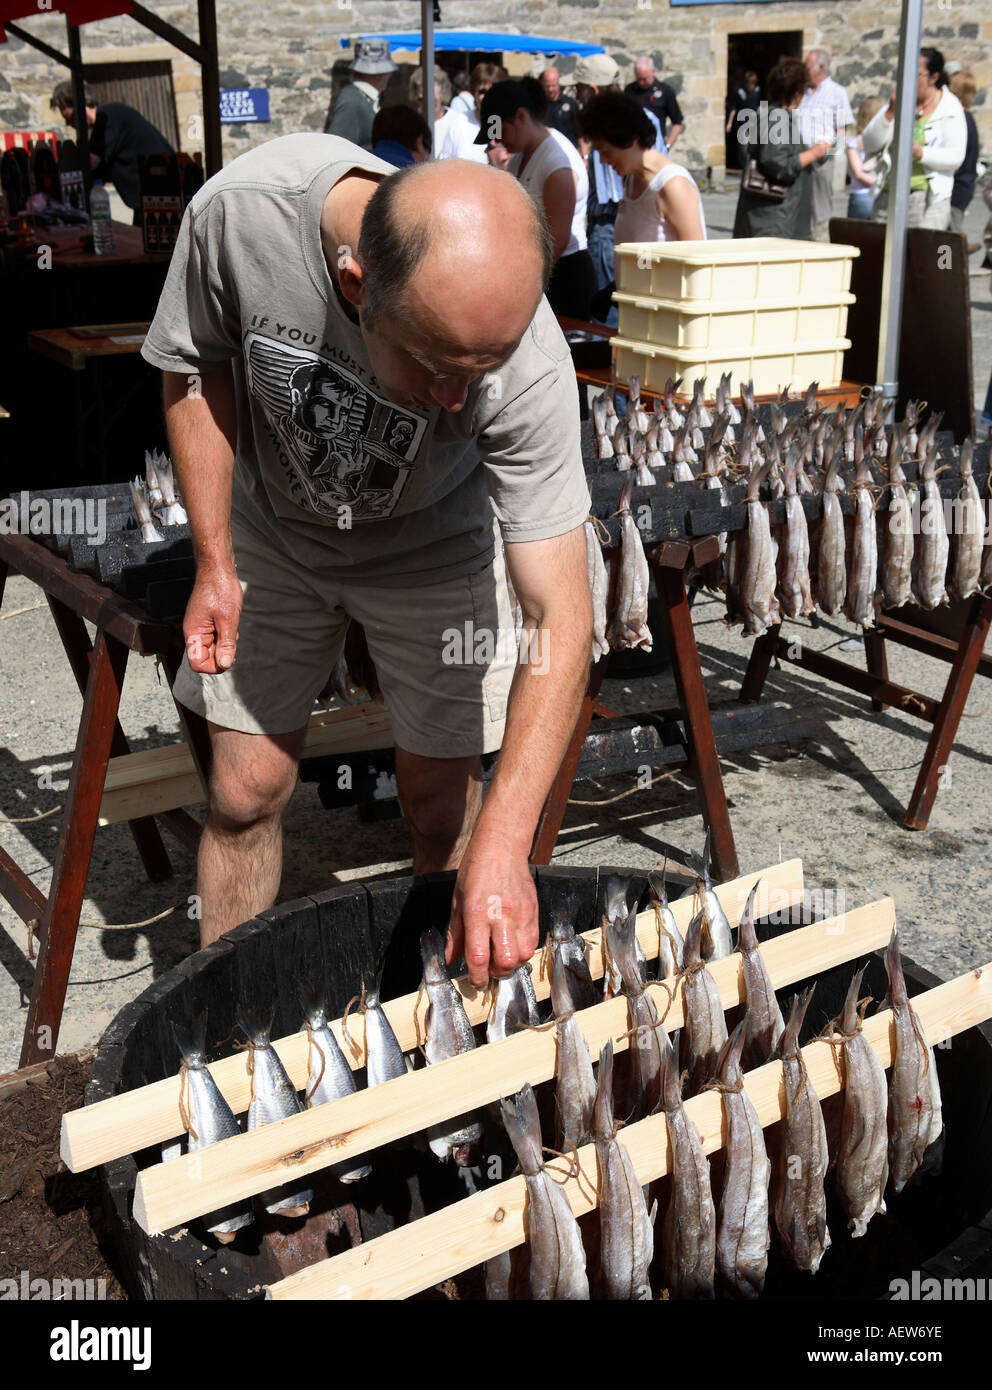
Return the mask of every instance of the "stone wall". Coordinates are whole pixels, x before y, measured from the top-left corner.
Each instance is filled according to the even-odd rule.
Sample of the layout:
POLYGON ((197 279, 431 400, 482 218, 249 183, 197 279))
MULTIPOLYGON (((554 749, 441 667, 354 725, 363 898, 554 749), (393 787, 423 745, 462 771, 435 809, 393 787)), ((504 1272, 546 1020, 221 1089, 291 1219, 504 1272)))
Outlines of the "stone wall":
MULTIPOLYGON (((525 5, 511 1, 493 27, 600 43, 621 65, 623 81, 630 80, 635 57, 651 52, 660 73, 675 87, 686 118, 686 130, 677 151, 695 171, 711 167, 718 178, 724 162, 723 124, 729 35, 801 30, 803 51, 819 46, 834 53, 833 73, 848 89, 853 108, 865 96, 889 91, 897 55, 899 6, 891 0, 825 0, 817 3, 710 4, 671 7, 666 0, 533 0, 525 5)), ((416 8, 408 5, 399 21, 395 4, 361 0, 276 0, 217 0, 221 87, 264 86, 270 90, 271 123, 223 126, 224 161, 276 135, 302 130, 322 130, 332 87, 332 68, 347 61, 339 39, 413 23, 416 8)), ((198 65, 126 17, 89 24, 82 30, 84 59, 99 61, 172 58, 182 147, 192 152, 202 146, 198 65)), ((925 11, 924 40, 971 68, 980 88, 974 112, 985 151, 992 145, 992 109, 986 94, 992 79, 992 22, 985 0, 931 0, 925 11)), ((51 127, 50 92, 66 71, 13 37, 0 50, 0 130, 51 127)), ((481 14, 477 3, 442 0, 445 28, 479 27, 481 14)), ((156 14, 195 35, 195 3, 151 1, 156 14)), ((41 14, 24 25, 56 48, 65 49, 64 19, 41 14)), ((564 58, 557 64, 563 75, 571 71, 574 61, 564 58)), ((520 72, 527 59, 512 64, 520 72)))

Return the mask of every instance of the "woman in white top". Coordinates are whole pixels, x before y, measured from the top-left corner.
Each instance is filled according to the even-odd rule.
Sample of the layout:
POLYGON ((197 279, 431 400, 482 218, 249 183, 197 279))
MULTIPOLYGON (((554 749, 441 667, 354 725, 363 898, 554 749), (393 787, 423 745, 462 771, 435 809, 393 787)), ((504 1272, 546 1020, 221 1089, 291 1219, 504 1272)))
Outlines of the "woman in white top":
MULTIPOLYGON (((934 48, 922 48, 918 68, 916 112, 913 134, 913 159, 910 186, 908 225, 947 230, 950 226, 952 193, 955 173, 964 160, 967 142, 967 128, 962 105, 945 84, 942 53, 934 48)), ((889 102, 864 129, 862 139, 864 150, 869 155, 888 151, 893 138, 896 95, 894 91, 889 102)), ((889 188, 887 182, 874 203, 872 215, 874 221, 887 221, 889 188)))
POLYGON ((620 93, 606 92, 597 95, 583 108, 578 119, 583 136, 599 154, 603 162, 615 169, 622 179, 624 192, 615 222, 614 244, 671 240, 705 240, 706 234, 703 207, 697 185, 687 170, 654 148, 655 132, 642 107, 634 100, 620 93))
POLYGON ((589 185, 580 157, 556 137, 556 133, 543 123, 548 101, 540 83, 533 77, 496 83, 482 101, 478 142, 485 145, 498 140, 511 154, 506 170, 516 177, 545 214, 551 236, 554 267, 547 291, 548 302, 557 314, 588 321, 591 310, 591 299, 595 289, 595 269, 588 251, 585 224, 589 185))

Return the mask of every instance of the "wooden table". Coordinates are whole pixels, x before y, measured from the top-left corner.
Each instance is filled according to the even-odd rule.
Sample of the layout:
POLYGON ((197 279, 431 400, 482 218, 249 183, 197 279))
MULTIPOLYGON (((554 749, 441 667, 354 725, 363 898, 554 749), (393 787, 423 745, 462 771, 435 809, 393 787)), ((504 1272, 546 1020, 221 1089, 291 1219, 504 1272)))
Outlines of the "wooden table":
MULTIPOLYGON (((70 571, 65 561, 28 536, 0 533, 0 605, 8 572, 23 574, 43 589, 84 703, 60 828, 51 888, 47 899, 7 852, 0 848, 0 892, 24 921, 35 925, 39 951, 19 1065, 48 1060, 55 1052, 109 758, 129 754, 129 746, 117 715, 129 653, 159 656, 171 685, 183 655, 182 633, 174 625, 149 621, 140 608, 84 575, 70 571), (84 619, 96 626, 96 640, 91 644, 84 619)), ((171 866, 154 817, 142 816, 128 821, 148 877, 158 882, 170 876, 171 866)), ((194 758, 204 777, 209 766, 209 741, 204 720, 177 705, 194 758)), ((160 816, 185 843, 195 843, 200 832, 196 821, 183 810, 170 810, 160 816)))
POLYGON ((52 246, 52 268, 75 269, 99 268, 114 266, 144 264, 167 264, 171 253, 149 253, 144 250, 142 229, 132 225, 113 221, 114 251, 100 256, 91 249, 85 249, 84 237, 93 238, 86 227, 46 228, 37 230, 36 235, 41 243, 52 246))
POLYGON ((127 356, 139 353, 150 324, 144 321, 140 323, 97 325, 91 327, 107 330, 96 335, 89 331, 90 326, 78 326, 31 331, 27 336, 30 350, 76 372, 84 371, 89 363, 105 357, 127 356))

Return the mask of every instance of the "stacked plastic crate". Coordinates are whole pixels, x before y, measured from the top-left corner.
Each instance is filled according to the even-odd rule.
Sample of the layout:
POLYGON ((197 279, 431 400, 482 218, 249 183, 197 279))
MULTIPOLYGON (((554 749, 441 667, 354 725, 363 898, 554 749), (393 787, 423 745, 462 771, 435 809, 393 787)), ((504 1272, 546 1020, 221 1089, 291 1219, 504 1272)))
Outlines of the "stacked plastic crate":
POLYGON ((721 373, 732 372, 735 384, 752 379, 756 395, 772 394, 785 387, 804 388, 815 379, 824 390, 841 384, 843 355, 851 344, 845 336, 848 308, 855 298, 849 291, 853 258, 860 254, 856 247, 776 238, 756 238, 723 241, 635 243, 618 245, 615 257, 619 325, 615 343, 617 380, 637 375, 646 389, 662 390, 668 378, 683 378, 687 385, 705 375, 711 396, 721 373))

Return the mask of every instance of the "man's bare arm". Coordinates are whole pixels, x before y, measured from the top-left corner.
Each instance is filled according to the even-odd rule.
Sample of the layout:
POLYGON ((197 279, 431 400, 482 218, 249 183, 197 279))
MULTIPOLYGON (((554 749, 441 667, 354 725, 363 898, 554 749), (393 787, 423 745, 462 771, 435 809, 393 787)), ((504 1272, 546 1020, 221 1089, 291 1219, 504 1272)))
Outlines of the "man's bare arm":
POLYGON ((233 665, 242 597, 235 566, 230 527, 232 486, 237 429, 233 379, 227 363, 209 373, 192 379, 185 374, 165 373, 163 390, 167 430, 178 481, 190 521, 198 576, 184 618, 187 655, 194 671, 215 675, 233 665))
POLYGON ((538 940, 537 904, 527 862, 538 818, 575 726, 589 671, 592 625, 584 531, 582 527, 547 541, 506 545, 507 572, 524 614, 525 646, 511 689, 503 744, 493 781, 459 870, 450 929, 449 960, 464 950, 471 980, 481 987, 489 975, 506 975, 533 954, 538 940))

